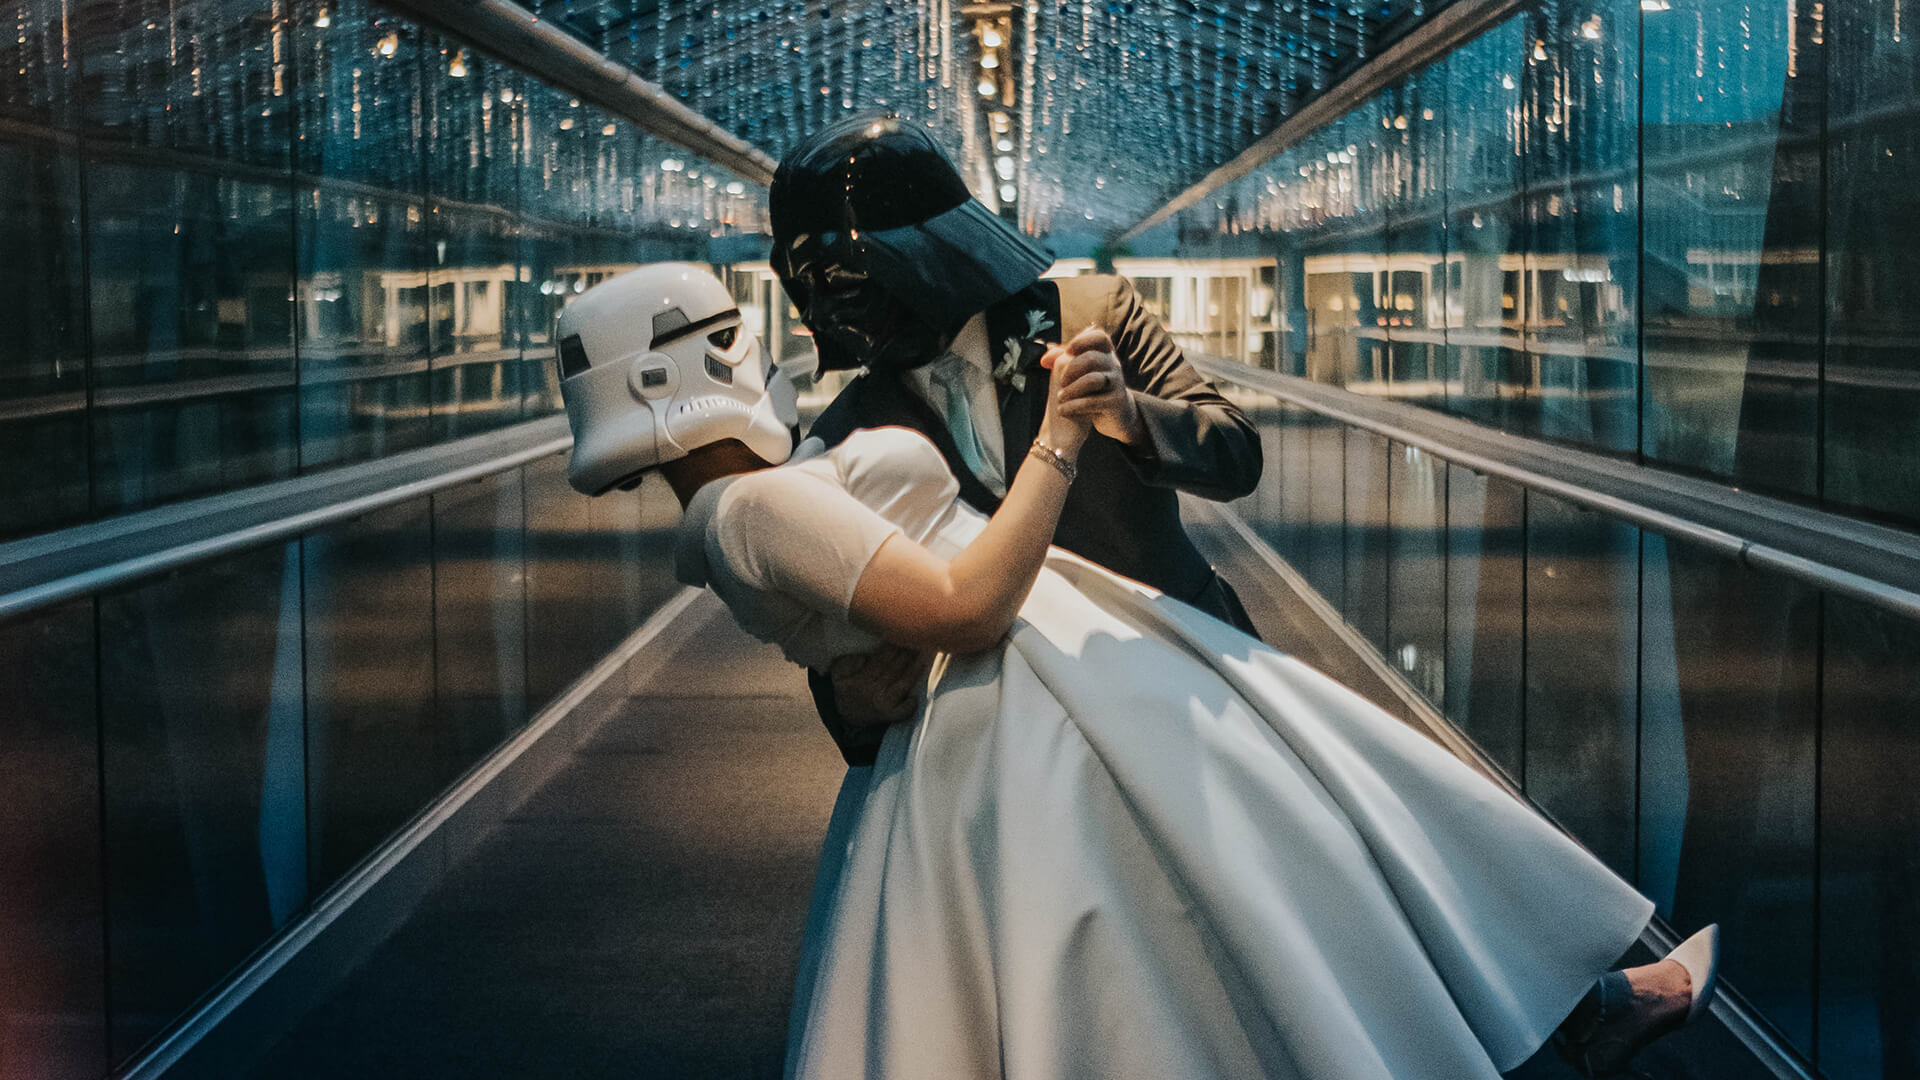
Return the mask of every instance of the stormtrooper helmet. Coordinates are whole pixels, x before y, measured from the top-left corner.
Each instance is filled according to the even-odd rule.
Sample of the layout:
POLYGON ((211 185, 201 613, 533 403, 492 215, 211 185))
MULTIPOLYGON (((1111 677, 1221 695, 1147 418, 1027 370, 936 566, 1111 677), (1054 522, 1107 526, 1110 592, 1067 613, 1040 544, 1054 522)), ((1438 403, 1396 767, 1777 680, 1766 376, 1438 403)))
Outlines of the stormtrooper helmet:
POLYGON ((792 452, 798 417, 794 373, 769 365, 757 337, 746 328, 729 290, 705 267, 663 262, 628 271, 590 288, 560 313, 556 330, 561 389, 574 441, 568 475, 571 486, 589 496, 637 486, 643 472, 723 439, 737 439, 770 464, 783 463, 792 452))

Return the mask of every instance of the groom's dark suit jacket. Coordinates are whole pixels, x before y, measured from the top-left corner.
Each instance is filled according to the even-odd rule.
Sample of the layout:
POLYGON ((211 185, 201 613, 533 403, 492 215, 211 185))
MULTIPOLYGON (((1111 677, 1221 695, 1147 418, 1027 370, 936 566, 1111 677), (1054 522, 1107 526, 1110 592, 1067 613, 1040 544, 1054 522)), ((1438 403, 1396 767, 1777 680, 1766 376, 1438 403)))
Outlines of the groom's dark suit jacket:
MULTIPOLYGON (((1150 447, 1130 448, 1095 432, 1080 451, 1078 478, 1067 498, 1054 538, 1055 545, 1252 631, 1237 600, 1193 545, 1180 520, 1177 492, 1184 491, 1219 501, 1242 497, 1256 488, 1264 464, 1257 433, 1240 410, 1195 371, 1125 277, 1082 276, 1040 281, 990 308, 985 315, 992 359, 998 366, 1010 340, 1054 344, 1094 325, 1107 331, 1149 437, 1150 447), (1051 324, 1036 335, 1028 332, 1034 323, 1051 324)), ((958 481, 963 500, 990 515, 1001 501, 965 467, 941 418, 896 375, 869 374, 853 380, 834 400, 807 433, 833 447, 856 429, 901 425, 921 431, 936 444, 958 481)), ((1006 473, 1009 483, 1026 457, 1043 418, 1050 372, 1033 364, 1021 390, 1006 382, 1000 390, 1006 473)), ((829 679, 814 671, 809 677, 822 717, 850 765, 872 763, 881 731, 849 731, 840 719, 829 679)))

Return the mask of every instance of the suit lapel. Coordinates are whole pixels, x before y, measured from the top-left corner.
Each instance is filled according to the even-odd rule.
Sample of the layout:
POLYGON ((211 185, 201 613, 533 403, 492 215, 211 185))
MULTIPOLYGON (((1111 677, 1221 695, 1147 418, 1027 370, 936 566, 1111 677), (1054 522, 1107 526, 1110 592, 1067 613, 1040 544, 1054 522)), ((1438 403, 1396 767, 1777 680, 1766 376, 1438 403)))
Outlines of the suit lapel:
MULTIPOLYGON (((1039 340, 1051 346, 1061 341, 1060 299, 1057 284, 1043 279, 989 309, 987 325, 993 362, 998 365, 1004 354, 1007 340, 1039 340), (1039 311, 1049 325, 1037 337, 1028 334, 1028 312, 1039 311)), ((1019 391, 1008 387, 1001 398, 1001 422, 1006 473, 1010 483, 1030 448, 1043 418, 1051 373, 1037 365, 1028 371, 1025 387, 1019 391)))

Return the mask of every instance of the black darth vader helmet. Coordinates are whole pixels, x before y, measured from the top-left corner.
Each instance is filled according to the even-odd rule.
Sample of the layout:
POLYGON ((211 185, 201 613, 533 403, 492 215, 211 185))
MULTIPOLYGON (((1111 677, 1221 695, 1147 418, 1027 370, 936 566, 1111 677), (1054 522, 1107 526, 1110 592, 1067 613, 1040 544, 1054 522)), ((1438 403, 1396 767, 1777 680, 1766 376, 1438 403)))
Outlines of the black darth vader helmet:
POLYGON ((781 161, 768 195, 773 238, 770 262, 816 340, 822 368, 917 366, 940 356, 969 317, 1032 283, 1053 261, 1035 244, 972 197, 957 170, 923 129, 899 117, 866 115, 837 122, 801 142, 781 161))

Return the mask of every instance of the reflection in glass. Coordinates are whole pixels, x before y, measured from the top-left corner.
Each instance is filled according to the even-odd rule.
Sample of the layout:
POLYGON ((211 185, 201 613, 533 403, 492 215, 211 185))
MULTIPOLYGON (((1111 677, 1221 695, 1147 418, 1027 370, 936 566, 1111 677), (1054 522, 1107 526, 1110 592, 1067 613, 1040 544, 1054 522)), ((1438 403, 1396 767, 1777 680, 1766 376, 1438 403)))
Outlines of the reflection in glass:
POLYGON ((520 419, 522 358, 512 287, 519 283, 519 247, 515 218, 523 169, 517 154, 524 134, 513 111, 525 98, 524 80, 512 71, 445 39, 429 36, 423 52, 436 76, 426 80, 425 173, 432 258, 428 274, 427 319, 431 354, 433 438, 442 440, 502 426, 520 419))
POLYGON ((11 316, 0 320, 0 540, 75 522, 89 513, 89 476, 86 416, 86 372, 79 222, 80 193, 76 158, 52 141, 0 136, 0 250, 10 254, 0 262, 0 289, 10 298, 11 316))
POLYGON ((420 445, 429 439, 429 410, 426 239, 423 204, 419 200, 314 188, 301 192, 296 213, 301 271, 299 285, 301 466, 307 470, 383 456, 420 445))
POLYGON ((1392 497, 1389 542, 1390 584, 1386 657, 1429 702, 1442 703, 1445 699, 1445 546, 1448 504, 1446 463, 1414 447, 1390 443, 1388 482, 1392 497))
POLYGON ((1816 489, 1814 436, 1819 363, 1821 174, 1819 139, 1826 88, 1819 69, 1825 50, 1795 47, 1817 35, 1813 12, 1791 0, 1750 3, 1736 20, 1710 0, 1678 0, 1665 11, 1647 14, 1644 26, 1645 395, 1644 450, 1650 459, 1764 488, 1811 496, 1816 489), (1702 93, 1707 57, 1712 57, 1714 93, 1702 93))
POLYGON ((294 467, 294 363, 288 271, 291 264, 288 198, 284 187, 211 174, 94 160, 87 166, 94 421, 95 503, 101 513, 113 513, 286 476, 294 467))
POLYGON ((300 564, 297 544, 262 548, 176 573, 101 599, 105 804, 114 1057, 121 1061, 163 1029, 303 907, 307 900, 300 564))
POLYGON ((1306 198, 1329 201, 1342 218, 1339 228, 1313 232, 1301 240, 1308 323, 1307 376, 1320 382, 1351 386, 1386 382, 1387 314, 1383 292, 1386 286, 1384 180, 1391 173, 1381 165, 1382 120, 1391 121, 1384 103, 1375 99, 1329 127, 1316 142, 1327 147, 1324 159, 1305 164, 1307 185, 1315 191, 1306 198))
POLYGON ((1645 542, 1641 650, 1640 887, 1681 935, 1718 921, 1725 931, 1722 971, 1803 1052, 1811 1053, 1814 883, 1814 819, 1818 597, 1807 587, 1752 571, 1679 542, 1648 533, 1645 542))
POLYGON ((434 715, 433 574, 428 501, 423 499, 389 508, 306 537, 301 543, 305 578, 305 706, 307 723, 310 883, 317 896, 439 791, 444 776, 434 715))
POLYGON ((1639 4, 1633 0, 1595 0, 1586 4, 1545 4, 1529 15, 1528 28, 1534 44, 1525 68, 1522 101, 1526 206, 1530 240, 1526 256, 1524 308, 1528 349, 1534 361, 1535 433, 1613 451, 1637 449, 1639 193, 1636 171, 1639 149, 1639 4))
POLYGON ((197 0, 191 3, 141 4, 123 2, 71 5, 79 15, 69 35, 53 39, 41 57, 83 71, 85 92, 79 95, 85 128, 100 141, 183 153, 211 161, 284 169, 288 163, 292 37, 287 4, 264 7, 251 0, 197 0))
POLYGON ((1253 493, 1233 504, 1236 512, 1264 540, 1285 558, 1296 561, 1301 555, 1297 537, 1306 520, 1304 489, 1296 494, 1297 517, 1287 517, 1287 495, 1297 474, 1303 482, 1307 450, 1303 431, 1293 426, 1301 413, 1270 396, 1231 386, 1222 386, 1221 391, 1238 406, 1259 432, 1264 463, 1260 483, 1253 493), (1291 448, 1299 451, 1298 468, 1286 455, 1291 448))
POLYGON ((1524 778, 1527 795, 1624 878, 1636 881, 1635 854, 1639 546, 1637 529, 1545 496, 1530 492, 1526 501, 1525 696, 1524 778))
POLYGON ((1411 76, 1387 94, 1389 113, 1382 117, 1382 136, 1393 181, 1389 206, 1388 263, 1382 289, 1387 317, 1390 394, 1437 406, 1445 404, 1444 372, 1448 267, 1445 210, 1445 171, 1432 165, 1445 160, 1446 71, 1444 63, 1411 76))
POLYGON ((1343 425, 1315 414, 1302 418, 1308 432, 1309 451, 1305 468, 1308 505, 1307 552, 1299 568, 1310 584, 1331 603, 1340 604, 1345 596, 1346 562, 1346 430, 1343 425))
POLYGON ((1920 523, 1920 468, 1915 468, 1915 447, 1920 445, 1920 385, 1915 357, 1920 347, 1920 271, 1913 257, 1912 237, 1920 233, 1920 198, 1915 198, 1914 179, 1920 172, 1920 111, 1910 106, 1920 95, 1920 44, 1905 22, 1914 15, 1902 0, 1824 5, 1831 35, 1826 176, 1826 365, 1824 373, 1824 495, 1831 503, 1920 523))
POLYGON ((517 245, 511 220, 503 214, 436 204, 429 213, 438 236, 433 242, 434 264, 428 275, 427 315, 432 352, 432 414, 435 439, 446 439, 502 426, 521 419, 522 353, 509 312, 510 289, 518 275, 517 245))
POLYGON ((1387 629, 1389 577, 1389 448, 1386 438, 1355 428, 1346 428, 1345 569, 1342 609, 1346 620, 1383 653, 1387 648, 1387 629))
POLYGON ((1507 480, 1487 477, 1460 466, 1448 465, 1446 487, 1447 506, 1444 712, 1511 778, 1524 782, 1522 687, 1523 632, 1525 621, 1525 494, 1507 480))
POLYGON ((441 780, 449 781, 520 727, 529 715, 526 680, 524 521, 520 474, 516 469, 451 489, 433 496, 433 565, 436 713, 446 755, 441 780))
POLYGON ((1526 276, 1521 260, 1527 235, 1520 199, 1521 161, 1518 139, 1523 58, 1526 54, 1524 17, 1516 17, 1462 47, 1447 58, 1445 111, 1438 114, 1448 133, 1445 158, 1448 250, 1445 276, 1448 404, 1461 414, 1511 430, 1522 427, 1524 399, 1532 389, 1532 369, 1524 354, 1526 276))
POLYGON ((20 620, 0 624, 0 700, 7 703, 5 738, 0 741, 0 773, 6 777, 7 794, 0 801, 0 984, 0 1078, 7 1080, 93 1080, 106 1074, 97 728, 95 722, 94 613, 91 601, 78 601, 20 620))
POLYGON ((1914 717, 1920 714, 1920 626, 1831 595, 1825 599, 1826 629, 1822 677, 1822 745, 1820 790, 1819 1063, 1825 1076, 1897 1079, 1920 1075, 1920 783, 1920 743, 1915 740, 1914 717))
POLYGON ((573 491, 565 479, 566 457, 558 455, 533 461, 523 469, 526 510, 526 576, 527 694, 536 711, 556 696, 613 643, 611 620, 604 615, 609 597, 618 593, 620 568, 614 567, 612 578, 600 581, 591 508, 596 501, 573 491))

